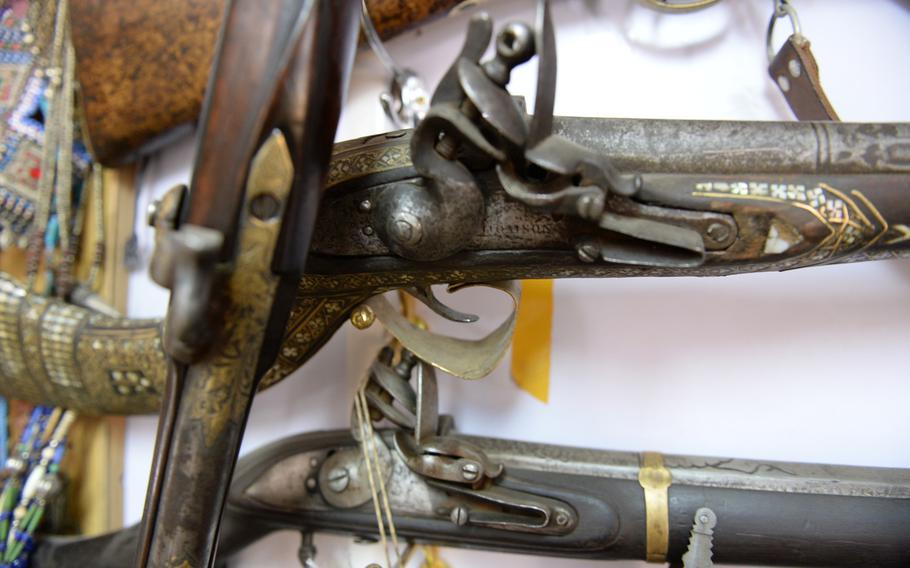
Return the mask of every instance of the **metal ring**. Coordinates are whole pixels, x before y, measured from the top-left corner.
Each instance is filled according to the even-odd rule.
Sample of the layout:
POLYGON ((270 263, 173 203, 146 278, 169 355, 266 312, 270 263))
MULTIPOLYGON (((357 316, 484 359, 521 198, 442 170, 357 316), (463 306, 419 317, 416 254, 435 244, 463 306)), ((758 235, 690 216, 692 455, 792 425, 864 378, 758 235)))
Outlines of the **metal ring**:
POLYGON ((678 2, 674 3, 669 0, 641 0, 647 5, 654 9, 665 12, 679 14, 697 11, 712 6, 721 0, 691 0, 678 2))
POLYGON ((775 0, 775 7, 773 11, 768 25, 766 37, 766 45, 768 62, 771 63, 775 56, 775 52, 772 47, 773 34, 777 20, 784 17, 789 17, 793 31, 792 35, 799 37, 801 36, 801 28, 797 13, 794 7, 786 0, 775 0))

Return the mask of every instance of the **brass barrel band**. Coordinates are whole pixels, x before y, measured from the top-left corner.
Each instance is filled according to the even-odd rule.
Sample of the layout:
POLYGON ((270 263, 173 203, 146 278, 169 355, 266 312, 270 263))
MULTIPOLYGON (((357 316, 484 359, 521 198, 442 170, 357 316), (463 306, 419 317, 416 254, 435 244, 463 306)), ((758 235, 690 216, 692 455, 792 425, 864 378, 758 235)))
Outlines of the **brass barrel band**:
POLYGON ((669 543, 669 520, 668 489, 673 481, 670 471, 664 466, 663 457, 659 452, 641 452, 640 459, 639 482, 644 491, 646 534, 646 562, 661 563, 666 562, 669 543))

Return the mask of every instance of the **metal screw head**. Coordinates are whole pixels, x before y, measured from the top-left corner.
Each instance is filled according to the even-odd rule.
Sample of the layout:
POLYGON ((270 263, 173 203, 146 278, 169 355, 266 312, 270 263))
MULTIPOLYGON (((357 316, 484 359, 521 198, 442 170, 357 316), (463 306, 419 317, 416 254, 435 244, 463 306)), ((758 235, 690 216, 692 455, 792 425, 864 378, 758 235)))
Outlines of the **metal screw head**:
POLYGON ((317 483, 316 479, 311 477, 312 478, 307 478, 306 483, 305 481, 306 488, 310 491, 312 491, 316 489, 317 483))
POLYGON ((796 59, 791 59, 788 64, 788 69, 793 78, 798 78, 801 74, 801 66, 800 62, 796 59))
POLYGON ((316 457, 312 457, 309 462, 310 466, 310 467, 314 468, 318 466, 319 464, 319 459, 316 457))
POLYGON ((363 199, 365 200, 360 201, 358 205, 358 210, 365 213, 371 210, 373 206, 372 202, 368 199, 363 199))
POLYGON ((362 231, 365 235, 370 236, 374 234, 374 230, 372 226, 366 225, 368 226, 363 227, 362 231))
POLYGON ((421 242, 423 235, 423 227, 421 221, 417 216, 405 211, 401 211, 388 221, 386 226, 389 238, 400 245, 413 246, 421 242))
POLYGON ((390 234, 396 241, 403 242, 409 242, 413 240, 413 236, 415 231, 413 226, 406 220, 402 219, 397 219, 390 225, 390 234))
POLYGON ((366 329, 371 326, 375 319, 375 315, 373 311, 369 306, 361 305, 354 310, 351 316, 351 322, 354 327, 361 330, 366 329))
POLYGON ((451 511, 450 518, 453 523, 458 526, 464 526, 468 521, 468 513, 467 509, 463 506, 458 506, 451 511))
POLYGON ((723 243, 729 238, 731 233, 730 229, 727 225, 720 223, 713 223, 708 226, 706 232, 707 236, 717 243, 723 243))
POLYGON ((262 221, 267 221, 276 218, 281 208, 281 202, 276 196, 269 193, 262 193, 252 198, 249 205, 252 216, 262 221))
POLYGON ((340 467, 331 470, 328 475, 328 485, 331 490, 337 493, 344 491, 348 486, 350 481, 350 477, 347 469, 340 467))
POLYGON ((564 526, 568 524, 569 520, 569 516, 564 512, 559 512, 556 516, 555 520, 556 524, 560 526, 564 526))
POLYGON ((592 243, 587 242, 577 245, 576 250, 578 258, 583 262, 592 263, 599 259, 599 252, 597 246, 592 243))
POLYGON ((470 481, 475 479, 478 477, 480 470, 479 466, 475 463, 468 463, 462 466, 462 474, 465 479, 470 481))

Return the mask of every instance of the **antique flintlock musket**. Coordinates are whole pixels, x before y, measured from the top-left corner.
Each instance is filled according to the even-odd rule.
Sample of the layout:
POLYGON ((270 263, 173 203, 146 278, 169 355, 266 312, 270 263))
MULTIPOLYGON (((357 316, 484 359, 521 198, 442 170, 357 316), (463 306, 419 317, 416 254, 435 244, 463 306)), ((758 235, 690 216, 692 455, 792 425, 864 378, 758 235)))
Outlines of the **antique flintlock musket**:
MULTIPOLYGON (((303 536, 298 556, 304 567, 319 559, 311 537, 317 532, 335 532, 372 540, 382 538, 377 526, 374 487, 382 483, 400 540, 479 548, 500 552, 605 560, 640 559, 690 568, 706 568, 715 563, 799 566, 857 566, 900 567, 910 562, 910 470, 792 463, 593 450, 458 434, 451 417, 439 415, 438 385, 434 367, 408 349, 409 337, 397 335, 404 349, 396 361, 394 341, 379 353, 368 371, 364 392, 372 422, 386 422, 390 427, 371 433, 353 416, 351 429, 290 436, 250 453, 238 462, 225 511, 217 558, 222 561, 275 530, 298 530, 303 536), (373 439, 368 450, 356 440, 373 439)), ((32 565, 62 568, 90 563, 100 568, 128 565, 139 534, 136 526, 93 538, 50 538, 39 543, 32 565)))
MULTIPOLYGON (((396 451, 395 432, 386 431, 380 457, 400 539, 513 553, 604 560, 647 559, 646 505, 639 476, 644 467, 643 456, 657 456, 670 481, 665 561, 678 562, 687 547, 697 511, 708 509, 713 517, 709 533, 715 563, 796 566, 874 566, 885 568, 906 566, 910 559, 906 537, 910 516, 910 477, 907 470, 807 464, 594 450, 454 434, 448 438, 484 451, 487 459, 505 467, 493 484, 476 488, 432 480, 410 469, 396 451)), ((336 430, 291 436, 257 450, 239 460, 226 511, 218 558, 223 560, 274 531, 329 532, 375 539, 378 531, 359 449, 349 431, 336 430)), ((93 538, 54 537, 39 543, 32 566, 62 568, 92 565, 101 568, 119 568, 130 561, 138 533, 136 526, 93 538)))
MULTIPOLYGON (((481 282, 511 277, 710 274, 792 268, 841 260, 885 256, 904 249, 908 212, 900 209, 906 187, 906 127, 809 124, 810 160, 798 148, 758 166, 743 156, 762 135, 801 134, 782 125, 740 125, 750 140, 730 154, 704 152, 702 162, 692 164, 692 143, 671 172, 661 168, 661 159, 630 161, 621 142, 609 148, 598 147, 587 124, 572 133, 572 119, 557 124, 552 117, 555 58, 552 26, 545 3, 535 29, 511 23, 497 37, 495 58, 479 63, 493 33, 488 17, 473 18, 462 53, 436 91, 431 110, 409 140, 402 132, 360 141, 360 148, 339 148, 328 176, 334 190, 324 198, 305 277, 298 283, 298 295, 315 300, 321 322, 312 320, 281 346, 278 364, 263 381, 282 376, 281 357, 307 356, 321 344, 356 305, 386 289, 410 288, 443 315, 457 316, 431 296, 426 286, 442 282, 481 282), (530 121, 505 89, 511 69, 537 54, 539 63, 537 107, 530 121), (505 225, 488 227, 489 218, 505 220, 505 225)), ((223 496, 253 390, 270 359, 268 333, 277 329, 270 313, 285 313, 274 273, 289 275, 305 255, 287 255, 292 245, 308 243, 307 223, 285 225, 285 232, 302 238, 278 244, 274 268, 263 253, 277 244, 247 248, 252 217, 270 219, 281 215, 281 208, 261 196, 287 188, 282 175, 259 166, 276 163, 270 137, 250 169, 246 195, 237 184, 246 179, 244 156, 252 157, 251 141, 267 137, 262 123, 224 115, 225 125, 211 119, 235 96, 241 102, 269 102, 232 91, 224 63, 243 51, 250 39, 233 10, 250 6, 236 1, 225 24, 224 38, 244 39, 235 45, 224 39, 203 131, 203 150, 237 125, 240 134, 225 146, 236 159, 226 173, 213 168, 215 152, 201 150, 188 207, 176 192, 154 217, 164 235, 152 273, 174 287, 167 332, 169 406, 164 410, 140 549, 140 565, 188 561, 211 564, 223 496), (206 334, 213 319, 193 304, 217 307, 217 303, 197 302, 199 289, 207 299, 216 288, 217 266, 238 242, 239 250, 228 279, 228 325, 216 346, 206 334), (213 213, 198 207, 201 198, 214 196, 220 179, 234 193, 230 203, 214 202, 213 213), (239 232, 232 230, 230 207, 245 195, 239 232), (252 277, 265 280, 251 294, 241 292, 252 277)), ((258 85, 269 96, 285 68, 281 64, 258 85)), ((689 124, 697 139, 724 127, 717 124, 689 124)), ((679 123, 655 123, 662 134, 686 137, 679 123)), ((722 146, 736 140, 736 130, 714 144, 722 146)), ((276 117, 265 104, 254 117, 276 117)), ((300 56, 313 57, 315 41, 300 56)), ((284 89, 281 96, 294 99, 295 89, 284 89)), ((304 87, 292 73, 290 86, 304 87)), ((289 211, 300 212, 291 195, 289 211)))
POLYGON ((262 342, 268 333, 281 333, 291 309, 286 297, 302 273, 356 43, 358 12, 355 3, 287 0, 264 3, 254 0, 230 0, 226 5, 198 136, 196 159, 190 188, 175 188, 166 224, 159 227, 152 270, 154 280, 172 291, 163 336, 167 378, 135 565, 141 567, 212 566, 224 503, 256 385, 274 357, 274 346, 262 342))
MULTIPOLYGON (((910 124, 728 122, 552 117, 554 133, 589 150, 590 161, 605 160, 613 170, 636 173, 643 184, 632 198, 609 195, 607 201, 625 216, 687 229, 688 244, 654 243, 600 226, 582 213, 598 210, 598 194, 579 195, 556 206, 534 192, 515 191, 514 178, 497 174, 494 159, 480 155, 465 163, 483 201, 465 225, 475 232, 458 244, 453 235, 424 236, 424 241, 459 248, 458 252, 433 260, 406 258, 391 237, 387 197, 397 185, 423 184, 413 156, 426 152, 426 134, 418 138, 410 131, 391 132, 335 145, 306 272, 299 280, 285 333, 266 340, 279 351, 260 388, 271 386, 301 366, 348 319, 353 309, 371 296, 394 288, 526 278, 649 276, 714 276, 904 256, 910 253, 910 124)), ((0 394, 97 413, 150 413, 160 408, 166 375, 161 321, 114 318, 50 299, 32 296, 10 278, 0 279, 0 354, 0 394)), ((159 204, 156 225, 167 227, 176 196, 159 204)), ((540 87, 552 95, 555 76, 542 77, 540 87)), ((418 227, 442 227, 435 212, 418 227)))

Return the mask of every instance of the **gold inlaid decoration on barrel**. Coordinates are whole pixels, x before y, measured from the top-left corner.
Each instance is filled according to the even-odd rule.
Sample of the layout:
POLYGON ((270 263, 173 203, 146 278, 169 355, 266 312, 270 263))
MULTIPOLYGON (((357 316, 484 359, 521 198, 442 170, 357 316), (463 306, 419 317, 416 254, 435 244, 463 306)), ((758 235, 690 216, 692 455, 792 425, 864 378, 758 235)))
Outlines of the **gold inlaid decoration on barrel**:
POLYGON ((816 263, 824 262, 849 252, 858 253, 875 244, 889 231, 889 225, 875 206, 859 190, 852 190, 848 194, 825 183, 812 186, 795 183, 784 183, 733 181, 698 182, 692 195, 697 197, 745 199, 786 204, 808 212, 830 232, 808 255, 809 260, 816 263))
POLYGON ((330 163, 327 179, 327 187, 364 175, 377 173, 403 167, 407 167, 412 165, 408 144, 398 145, 384 145, 366 151, 360 150, 348 154, 342 153, 335 155, 330 163))

